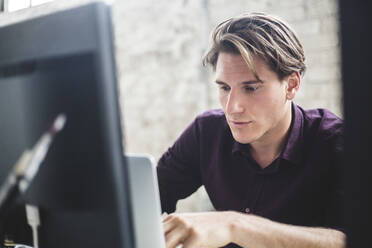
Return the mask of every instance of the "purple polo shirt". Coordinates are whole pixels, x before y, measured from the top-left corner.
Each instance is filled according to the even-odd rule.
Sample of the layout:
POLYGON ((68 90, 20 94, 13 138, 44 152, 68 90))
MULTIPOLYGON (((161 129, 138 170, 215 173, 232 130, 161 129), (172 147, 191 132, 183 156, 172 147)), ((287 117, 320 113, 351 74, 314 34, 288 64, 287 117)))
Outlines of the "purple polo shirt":
POLYGON ((317 226, 343 229, 343 186, 342 181, 343 121, 332 113, 324 109, 305 110, 292 103, 292 119, 289 133, 283 150, 280 156, 263 170, 251 156, 249 150, 249 144, 241 144, 234 140, 224 114, 222 110, 213 110, 205 112, 195 119, 161 158, 158 163, 157 170, 162 207, 163 211, 174 212, 177 201, 188 196, 204 185, 212 203, 217 211, 231 210, 258 215, 278 222, 304 226, 317 226))

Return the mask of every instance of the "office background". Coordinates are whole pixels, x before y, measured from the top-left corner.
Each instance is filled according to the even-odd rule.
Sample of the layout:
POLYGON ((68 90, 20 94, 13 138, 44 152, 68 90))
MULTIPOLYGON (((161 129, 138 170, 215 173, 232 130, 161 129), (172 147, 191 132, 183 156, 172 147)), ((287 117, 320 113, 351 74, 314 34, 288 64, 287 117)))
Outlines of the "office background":
MULTIPOLYGON (((157 160, 161 155, 175 140, 196 115, 208 109, 219 107, 216 87, 213 81, 213 73, 202 66, 201 58, 208 44, 209 34, 215 25, 227 18, 245 12, 265 12, 279 16, 289 23, 297 32, 304 46, 308 68, 295 102, 305 108, 327 108, 342 117, 342 99, 340 65, 338 14, 338 0, 256 0, 252 1, 244 0, 229 1, 225 0, 106 0, 113 5, 113 18, 118 78, 126 152, 151 154, 157 160)), ((44 4, 0 15, 0 26, 20 21, 89 2, 92 0, 56 0, 44 4)), ((202 188, 192 196, 178 204, 177 211, 199 211, 212 209, 205 192, 202 188)))

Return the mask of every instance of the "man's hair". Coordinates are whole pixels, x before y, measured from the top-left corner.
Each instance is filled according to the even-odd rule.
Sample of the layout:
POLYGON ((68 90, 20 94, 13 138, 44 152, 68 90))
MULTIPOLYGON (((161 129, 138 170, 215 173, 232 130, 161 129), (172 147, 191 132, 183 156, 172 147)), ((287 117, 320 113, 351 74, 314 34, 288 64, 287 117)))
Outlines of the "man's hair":
POLYGON ((241 55, 247 64, 248 68, 253 72, 257 79, 259 79, 253 61, 253 56, 257 56, 263 59, 274 72, 276 72, 280 80, 294 72, 299 72, 302 76, 306 68, 303 48, 295 32, 291 29, 289 25, 277 18, 263 13, 251 13, 231 18, 219 24, 212 33, 212 40, 209 48, 204 56, 203 61, 203 65, 211 65, 215 71, 219 53, 224 52, 241 55))

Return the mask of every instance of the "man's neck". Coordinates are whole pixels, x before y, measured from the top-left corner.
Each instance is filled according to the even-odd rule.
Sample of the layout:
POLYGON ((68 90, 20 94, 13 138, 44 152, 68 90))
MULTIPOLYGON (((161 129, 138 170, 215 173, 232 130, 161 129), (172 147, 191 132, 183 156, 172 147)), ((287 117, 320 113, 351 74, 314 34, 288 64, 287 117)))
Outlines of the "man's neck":
POLYGON ((266 133, 264 135, 261 139, 252 143, 251 144, 250 152, 252 156, 261 167, 264 168, 271 164, 281 153, 284 148, 285 143, 287 135, 288 135, 292 118, 291 103, 290 103, 288 108, 282 119, 280 120, 278 124, 266 133))

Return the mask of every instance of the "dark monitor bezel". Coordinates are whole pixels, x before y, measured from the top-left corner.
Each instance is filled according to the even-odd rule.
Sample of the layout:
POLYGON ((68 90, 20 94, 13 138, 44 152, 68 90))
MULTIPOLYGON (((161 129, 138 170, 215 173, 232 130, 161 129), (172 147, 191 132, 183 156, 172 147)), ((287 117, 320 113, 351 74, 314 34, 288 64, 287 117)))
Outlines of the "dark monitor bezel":
MULTIPOLYGON (((123 156, 122 132, 121 132, 118 96, 114 55, 113 37, 110 7, 103 3, 91 3, 76 8, 55 13, 0 28, 0 36, 2 40, 0 44, 0 68, 31 63, 35 61, 47 59, 74 56, 74 54, 94 54, 97 62, 95 74, 98 80, 104 82, 100 88, 99 101, 102 117, 102 127, 106 157, 108 159, 115 192, 112 192, 120 225, 120 231, 122 238, 121 243, 123 247, 134 247, 134 241, 132 227, 130 197, 128 189, 128 175, 126 166, 123 156)), ((8 75, 0 75, 4 77, 8 75)))

